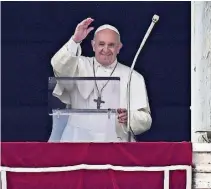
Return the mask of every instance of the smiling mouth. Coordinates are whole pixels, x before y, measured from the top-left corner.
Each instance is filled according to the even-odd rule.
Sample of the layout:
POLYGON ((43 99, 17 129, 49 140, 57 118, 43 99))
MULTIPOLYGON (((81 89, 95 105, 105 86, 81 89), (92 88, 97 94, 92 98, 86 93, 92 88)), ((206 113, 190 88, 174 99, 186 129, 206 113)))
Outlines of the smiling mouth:
POLYGON ((110 56, 110 53, 109 55, 103 54, 100 55, 105 56, 110 56))

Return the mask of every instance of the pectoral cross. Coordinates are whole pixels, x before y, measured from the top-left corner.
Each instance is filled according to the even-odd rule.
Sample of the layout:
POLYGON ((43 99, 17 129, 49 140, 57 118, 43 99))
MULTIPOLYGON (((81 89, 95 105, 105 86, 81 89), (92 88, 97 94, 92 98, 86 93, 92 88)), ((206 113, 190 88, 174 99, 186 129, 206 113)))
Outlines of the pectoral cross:
POLYGON ((101 97, 99 95, 97 99, 93 99, 95 100, 93 101, 97 103, 97 109, 100 109, 101 103, 105 103, 105 101, 102 101, 101 97))

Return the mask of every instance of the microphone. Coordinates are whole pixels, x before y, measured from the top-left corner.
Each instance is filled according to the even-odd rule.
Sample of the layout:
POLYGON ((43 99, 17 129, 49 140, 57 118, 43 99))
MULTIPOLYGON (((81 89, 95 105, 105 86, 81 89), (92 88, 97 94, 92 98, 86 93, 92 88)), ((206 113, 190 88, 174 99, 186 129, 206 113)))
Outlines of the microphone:
POLYGON ((130 73, 128 78, 127 89, 127 116, 128 114, 127 123, 127 128, 128 138, 128 142, 131 142, 131 137, 132 133, 134 135, 132 130, 131 129, 130 125, 131 115, 130 110, 131 112, 130 103, 130 91, 132 74, 134 69, 135 64, 139 54, 143 47, 151 32, 156 22, 157 23, 159 19, 159 16, 158 15, 154 15, 152 18, 152 21, 145 35, 137 52, 134 58, 133 62, 131 66, 130 73))
POLYGON ((159 16, 158 15, 154 15, 152 19, 152 20, 154 23, 158 22, 159 18, 159 16))

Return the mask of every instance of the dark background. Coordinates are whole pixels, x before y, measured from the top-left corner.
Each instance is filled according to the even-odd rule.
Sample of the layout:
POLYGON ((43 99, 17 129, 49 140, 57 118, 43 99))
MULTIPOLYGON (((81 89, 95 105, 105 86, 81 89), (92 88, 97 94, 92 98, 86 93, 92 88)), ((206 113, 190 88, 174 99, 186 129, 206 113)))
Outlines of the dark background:
MULTIPOLYGON (((191 35, 190 30, 191 26, 190 17, 191 13, 190 2, 2 2, 1 10, 2 28, 2 76, 2 141, 47 141, 50 134, 52 121, 48 114, 47 89, 48 77, 53 75, 52 69, 50 63, 50 59, 63 44, 70 38, 74 31, 77 24, 87 17, 91 17, 95 19, 94 28, 106 23, 111 24, 117 27, 121 34, 122 41, 124 45, 119 57, 119 61, 130 66, 154 14, 160 15, 160 20, 153 30, 137 60, 135 69, 143 75, 146 81, 152 114, 153 122, 151 130, 138 137, 140 141, 190 141, 190 45, 191 35)), ((84 55, 89 56, 93 55, 90 42, 93 36, 93 32, 82 44, 84 55)))

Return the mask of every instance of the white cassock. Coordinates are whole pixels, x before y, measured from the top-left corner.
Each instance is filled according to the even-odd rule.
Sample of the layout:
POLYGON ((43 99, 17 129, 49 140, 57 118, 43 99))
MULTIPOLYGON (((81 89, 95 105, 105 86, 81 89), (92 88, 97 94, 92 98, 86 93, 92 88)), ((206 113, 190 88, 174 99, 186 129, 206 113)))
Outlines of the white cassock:
MULTIPOLYGON (((94 77, 93 68, 93 61, 94 63, 95 77, 109 77, 115 66, 117 66, 111 77, 120 77, 120 82, 119 89, 109 81, 102 92, 102 98, 105 103, 101 104, 101 109, 108 109, 127 108, 127 88, 128 76, 130 72, 130 68, 116 61, 107 67, 102 66, 94 57, 85 57, 81 55, 81 49, 80 44, 76 43, 71 39, 53 56, 51 62, 56 77, 94 77), (120 99, 116 98, 120 95, 120 99)), ((118 123, 117 116, 112 118, 116 120, 114 125, 112 121, 110 123, 107 115, 95 116, 83 116, 82 120, 79 114, 73 114, 60 124, 58 124, 54 117, 54 121, 53 128, 49 142, 59 141, 64 142, 127 142, 127 138, 126 125, 118 123)), ((131 128, 134 134, 137 135, 142 133, 150 129, 152 121, 151 117, 146 88, 143 76, 134 70, 132 77, 131 84, 131 128)), ((96 109, 96 102, 93 100, 97 98, 97 90, 95 82, 86 81, 88 82, 79 82, 68 89, 64 87, 64 85, 58 83, 53 91, 53 95, 59 98, 64 104, 71 104, 71 107, 75 109, 96 109)), ((99 91, 106 82, 107 81, 97 83, 99 91)), ((134 137, 132 141, 135 141, 134 137)))

